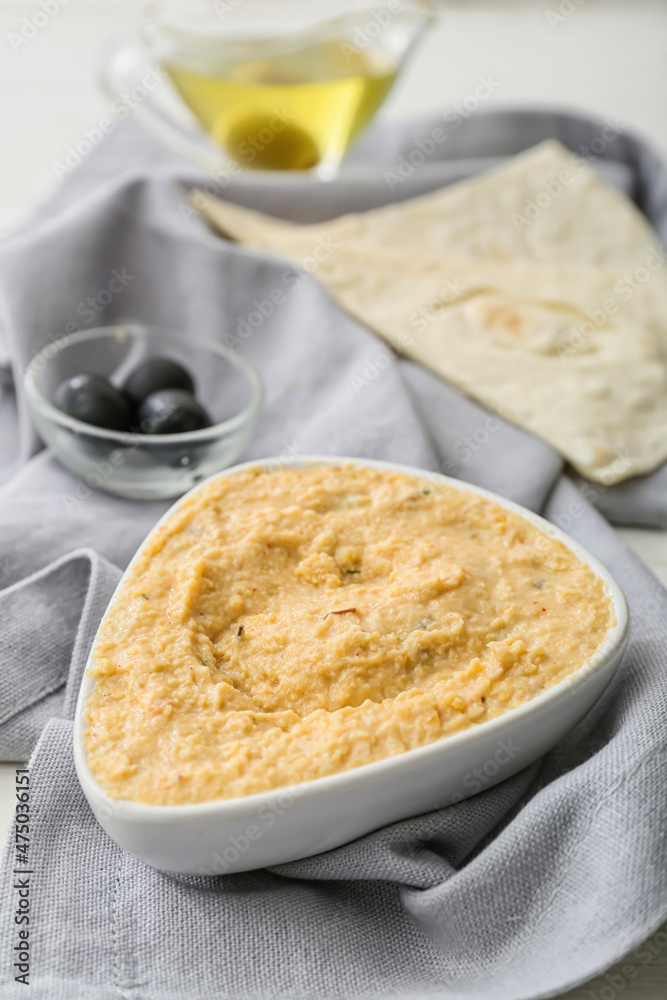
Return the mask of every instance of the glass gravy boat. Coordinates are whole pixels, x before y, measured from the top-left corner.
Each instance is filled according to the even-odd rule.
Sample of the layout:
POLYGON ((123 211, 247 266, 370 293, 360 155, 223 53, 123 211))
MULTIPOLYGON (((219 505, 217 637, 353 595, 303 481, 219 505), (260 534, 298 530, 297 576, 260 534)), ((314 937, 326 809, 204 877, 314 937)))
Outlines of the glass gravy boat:
POLYGON ((213 160, 226 162, 228 170, 315 171, 321 177, 332 176, 349 146, 372 120, 414 47, 435 18, 430 0, 155 0, 146 7, 141 42, 115 49, 105 68, 105 81, 117 98, 150 66, 157 67, 162 81, 134 108, 137 118, 188 159, 210 171, 213 160))

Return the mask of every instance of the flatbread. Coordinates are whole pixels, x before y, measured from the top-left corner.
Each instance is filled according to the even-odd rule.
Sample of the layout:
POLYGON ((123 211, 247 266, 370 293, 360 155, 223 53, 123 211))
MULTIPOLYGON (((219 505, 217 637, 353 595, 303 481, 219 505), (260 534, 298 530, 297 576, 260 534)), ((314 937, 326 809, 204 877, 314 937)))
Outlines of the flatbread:
POLYGON ((586 477, 609 484, 652 470, 667 459, 667 274, 659 241, 638 209, 557 143, 548 141, 490 173, 413 200, 311 226, 298 226, 198 194, 198 206, 219 231, 247 244, 275 252, 313 272, 340 305, 406 355, 416 359, 499 413, 548 441, 586 477), (541 189, 554 194, 542 210, 536 198, 541 189), (534 219, 523 224, 532 202, 534 219))

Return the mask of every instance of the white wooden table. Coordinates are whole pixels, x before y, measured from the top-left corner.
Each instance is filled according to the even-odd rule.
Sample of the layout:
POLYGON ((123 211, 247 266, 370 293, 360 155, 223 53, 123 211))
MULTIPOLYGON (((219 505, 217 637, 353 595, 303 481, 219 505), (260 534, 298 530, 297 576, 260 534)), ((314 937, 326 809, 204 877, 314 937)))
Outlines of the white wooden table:
MULTIPOLYGON (((492 74, 500 84, 490 100, 497 106, 519 103, 569 105, 620 118, 648 135, 667 157, 667 5, 660 0, 513 0, 440 0, 442 20, 394 91, 381 114, 404 117, 462 100, 473 91, 480 75, 492 74)), ((57 185, 53 164, 62 160, 69 145, 75 143, 107 114, 107 101, 95 86, 100 45, 111 35, 133 30, 138 20, 138 0, 67 0, 45 23, 38 4, 21 0, 0 0, 0 129, 3 139, 0 163, 0 239, 57 185)), ((667 947, 649 943, 649 949, 627 959, 615 969, 567 995, 567 1000, 613 1000, 621 992, 624 1000, 664 1000, 667 995, 667 947)), ((667 532, 623 530, 621 536, 667 584, 667 532)), ((0 829, 9 824, 13 801, 13 766, 3 764, 0 768, 0 829)))

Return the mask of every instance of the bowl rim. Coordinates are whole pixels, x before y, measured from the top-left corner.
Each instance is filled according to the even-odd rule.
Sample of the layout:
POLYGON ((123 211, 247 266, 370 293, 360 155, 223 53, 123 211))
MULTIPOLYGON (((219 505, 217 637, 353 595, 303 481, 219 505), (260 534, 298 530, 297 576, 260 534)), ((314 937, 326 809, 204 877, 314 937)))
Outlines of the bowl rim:
POLYGON ((175 327, 129 322, 94 328, 65 335, 46 345, 32 358, 24 373, 23 384, 28 404, 43 417, 59 427, 121 445, 140 445, 146 447, 179 444, 194 444, 214 440, 222 434, 233 432, 253 419, 265 398, 262 378, 250 362, 231 348, 211 340, 191 336, 175 327), (196 431, 158 435, 145 434, 135 431, 115 431, 84 422, 65 413, 49 402, 37 387, 37 377, 56 355, 74 344, 111 337, 115 339, 130 338, 145 332, 159 330, 181 337, 184 344, 192 344, 225 358, 236 368, 245 374, 251 386, 251 397, 243 410, 226 420, 196 431))
MULTIPOLYGON (((391 0, 371 0, 367 8, 352 9, 346 13, 329 15, 321 18, 303 28, 294 29, 287 34, 296 34, 307 39, 312 36, 319 37, 323 25, 327 26, 332 23, 337 24, 349 20, 351 16, 357 17, 359 13, 372 15, 373 10, 387 4, 391 0)), ((140 6, 140 13, 143 21, 160 26, 166 14, 172 13, 171 8, 179 5, 184 7, 188 12, 188 5, 187 0, 145 0, 140 6)), ((420 13, 425 18, 425 28, 437 19, 437 11, 432 0, 406 0, 406 6, 408 10, 420 13)), ((204 30, 189 27, 180 29, 185 34, 199 38, 204 34, 204 30)), ((281 38, 271 33, 268 40, 273 41, 274 37, 281 38)), ((256 38, 252 37, 249 41, 254 42, 256 38)), ((264 40, 262 35, 259 40, 264 40)))
POLYGON ((276 457, 246 461, 216 473, 194 487, 175 502, 151 529, 125 570, 107 606, 111 606, 127 575, 154 533, 190 498, 217 480, 257 467, 266 471, 348 465, 401 473, 477 495, 519 515, 547 535, 561 542, 592 570, 605 584, 614 608, 617 623, 608 631, 603 643, 576 671, 522 705, 485 722, 436 740, 429 744, 329 775, 244 796, 193 803, 161 805, 143 803, 111 797, 98 782, 90 770, 84 746, 85 708, 95 681, 88 673, 95 641, 104 616, 94 638, 81 681, 76 705, 73 736, 75 768, 85 794, 125 822, 145 824, 203 819, 210 816, 243 815, 249 810, 255 811, 273 802, 278 795, 302 796, 324 794, 340 785, 362 783, 371 775, 379 776, 409 762, 425 761, 448 749, 453 753, 476 739, 481 729, 491 737, 495 731, 501 735, 509 720, 520 719, 574 694, 618 655, 619 662, 628 640, 630 629, 630 613, 625 595, 612 575, 600 561, 560 528, 518 503, 477 485, 435 472, 388 461, 350 457, 312 455, 287 458, 276 457))

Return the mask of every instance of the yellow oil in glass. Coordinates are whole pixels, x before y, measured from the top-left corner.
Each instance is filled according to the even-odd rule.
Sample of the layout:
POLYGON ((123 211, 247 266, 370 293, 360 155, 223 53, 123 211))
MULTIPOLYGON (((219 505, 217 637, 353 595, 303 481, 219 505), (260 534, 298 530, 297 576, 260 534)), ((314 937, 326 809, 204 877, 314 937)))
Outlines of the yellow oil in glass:
POLYGON ((173 83, 183 99, 216 143, 241 165, 248 168, 278 170, 306 170, 324 163, 338 164, 350 144, 368 123, 380 106, 396 77, 397 67, 381 56, 349 51, 350 47, 338 42, 328 42, 303 52, 277 58, 240 63, 213 74, 170 62, 165 66, 173 83))

